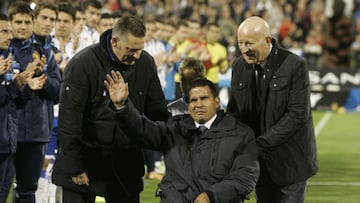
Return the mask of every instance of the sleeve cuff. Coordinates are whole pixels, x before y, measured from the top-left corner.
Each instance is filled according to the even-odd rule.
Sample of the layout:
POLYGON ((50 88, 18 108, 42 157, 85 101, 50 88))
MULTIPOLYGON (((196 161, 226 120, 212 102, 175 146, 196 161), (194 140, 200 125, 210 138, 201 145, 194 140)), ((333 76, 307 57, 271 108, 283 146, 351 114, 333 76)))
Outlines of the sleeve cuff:
POLYGON ((109 107, 114 111, 119 111, 125 108, 128 102, 128 100, 126 100, 125 104, 121 107, 120 108, 116 108, 112 101, 110 99, 109 103, 109 107))

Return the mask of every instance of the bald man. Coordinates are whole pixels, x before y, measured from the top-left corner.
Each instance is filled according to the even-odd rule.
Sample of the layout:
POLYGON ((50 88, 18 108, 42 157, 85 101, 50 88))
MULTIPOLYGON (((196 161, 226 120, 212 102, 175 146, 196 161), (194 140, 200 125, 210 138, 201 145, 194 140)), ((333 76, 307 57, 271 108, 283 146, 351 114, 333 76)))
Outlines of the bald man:
POLYGON ((316 147, 310 102, 310 95, 308 69, 305 60, 279 46, 275 39, 270 36, 270 29, 266 21, 259 17, 253 16, 243 20, 238 29, 238 45, 242 55, 234 61, 231 85, 231 93, 228 105, 228 112, 236 114, 241 121, 254 129, 260 154, 259 158, 260 166, 260 177, 256 187, 256 197, 258 203, 299 203, 304 201, 305 192, 307 179, 318 172, 316 147))

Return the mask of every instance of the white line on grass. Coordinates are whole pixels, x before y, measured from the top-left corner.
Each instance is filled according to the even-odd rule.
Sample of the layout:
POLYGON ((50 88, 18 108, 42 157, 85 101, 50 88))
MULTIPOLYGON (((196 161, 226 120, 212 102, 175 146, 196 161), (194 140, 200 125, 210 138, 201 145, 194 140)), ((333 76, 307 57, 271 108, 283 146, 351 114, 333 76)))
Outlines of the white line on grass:
POLYGON ((315 134, 316 138, 318 136, 320 132, 329 120, 331 118, 332 114, 331 112, 326 112, 325 115, 324 115, 316 126, 315 129, 315 134))
POLYGON ((360 187, 360 182, 308 182, 308 185, 319 186, 356 186, 360 187))
MULTIPOLYGON (((342 186, 346 187, 347 186, 351 186, 360 187, 360 182, 308 182, 308 185, 317 186, 342 186)), ((317 137, 322 129, 323 129, 329 120, 331 118, 332 114, 331 112, 326 112, 325 114, 318 123, 315 127, 315 136, 317 137)))

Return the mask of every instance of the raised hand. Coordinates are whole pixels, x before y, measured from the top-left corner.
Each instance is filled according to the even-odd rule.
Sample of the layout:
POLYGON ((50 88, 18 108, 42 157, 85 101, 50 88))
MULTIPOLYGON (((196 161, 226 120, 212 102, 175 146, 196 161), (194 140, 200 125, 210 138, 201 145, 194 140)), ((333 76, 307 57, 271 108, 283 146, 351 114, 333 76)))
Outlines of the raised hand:
POLYGON ((125 83, 125 82, 119 71, 111 71, 111 73, 106 75, 106 80, 104 80, 104 84, 108 91, 111 99, 116 109, 119 109, 125 105, 127 99, 129 94, 128 89, 128 83, 125 83))

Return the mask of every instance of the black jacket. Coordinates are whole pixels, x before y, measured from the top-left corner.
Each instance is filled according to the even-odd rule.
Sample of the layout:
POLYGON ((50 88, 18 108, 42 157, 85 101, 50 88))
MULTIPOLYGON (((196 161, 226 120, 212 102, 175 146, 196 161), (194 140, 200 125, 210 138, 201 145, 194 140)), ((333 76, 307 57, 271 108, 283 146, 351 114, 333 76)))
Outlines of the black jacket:
POLYGON ((250 128, 239 122, 231 116, 218 112, 217 117, 209 130, 202 134, 195 126, 193 119, 188 115, 177 116, 167 122, 153 122, 137 113, 131 102, 128 102, 128 105, 119 111, 114 111, 118 123, 133 142, 140 144, 146 148, 161 150, 164 154, 164 159, 166 166, 166 174, 159 186, 162 192, 162 203, 190 203, 202 192, 207 192, 213 201, 211 202, 221 203, 240 202, 241 198, 248 194, 254 189, 259 173, 259 166, 257 160, 257 151, 254 134, 250 128))
POLYGON ((305 60, 282 48, 273 40, 273 47, 267 60, 266 77, 262 91, 263 93, 258 104, 253 101, 257 98, 253 90, 255 83, 252 78, 251 73, 253 70, 253 66, 249 64, 241 57, 234 61, 233 68, 231 86, 231 91, 228 106, 228 112, 236 113, 240 120, 251 127, 255 132, 262 160, 266 163, 266 167, 274 182, 280 185, 285 185, 305 180, 316 173, 318 171, 317 160, 316 147, 310 101, 310 88, 308 70, 305 60))
POLYGON ((60 99, 59 122, 59 141, 60 147, 53 173, 53 180, 55 184, 81 191, 94 191, 98 195, 104 195, 105 191, 114 190, 119 194, 130 195, 137 195, 142 189, 142 177, 144 173, 143 155, 140 148, 130 143, 128 138, 115 122, 110 111, 106 108, 106 104, 109 100, 109 96, 103 83, 106 73, 110 73, 110 69, 120 71, 125 81, 129 83, 130 97, 134 102, 137 109, 151 119, 158 120, 166 120, 168 116, 166 104, 157 75, 156 66, 153 59, 146 51, 142 51, 141 57, 133 66, 126 66, 118 61, 110 47, 111 31, 107 31, 101 36, 100 43, 86 48, 73 57, 69 62, 64 73, 60 99), (89 175, 90 186, 77 186, 71 182, 71 177, 86 171, 89 175))

